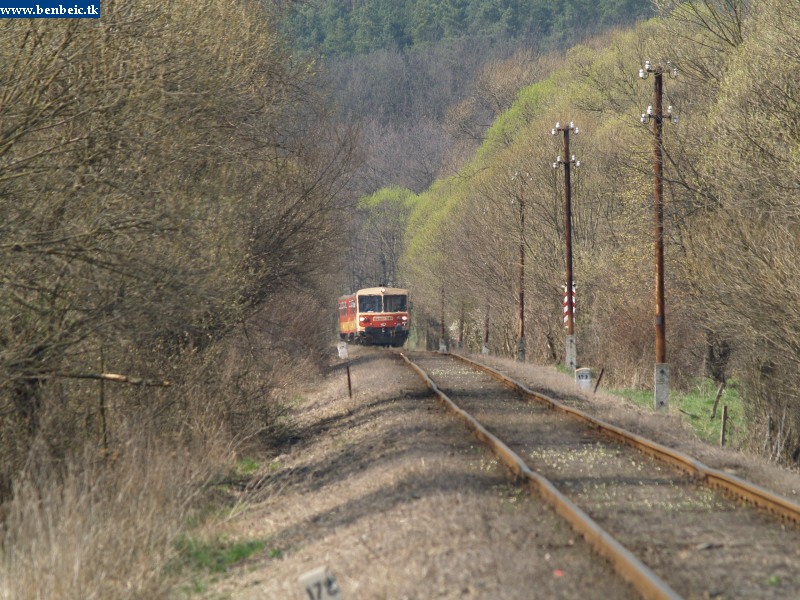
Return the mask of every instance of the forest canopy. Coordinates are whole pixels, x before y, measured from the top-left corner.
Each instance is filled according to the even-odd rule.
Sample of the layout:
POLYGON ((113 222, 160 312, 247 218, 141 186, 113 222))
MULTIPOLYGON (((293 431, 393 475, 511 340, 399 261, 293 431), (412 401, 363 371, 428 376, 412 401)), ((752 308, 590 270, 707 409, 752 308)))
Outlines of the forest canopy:
POLYGON ((463 37, 499 39, 512 39, 543 49, 563 48, 589 35, 612 26, 630 24, 652 14, 651 2, 646 0, 338 0, 314 0, 293 5, 282 25, 296 48, 320 50, 326 56, 369 53, 374 50, 391 48, 405 50, 463 37))

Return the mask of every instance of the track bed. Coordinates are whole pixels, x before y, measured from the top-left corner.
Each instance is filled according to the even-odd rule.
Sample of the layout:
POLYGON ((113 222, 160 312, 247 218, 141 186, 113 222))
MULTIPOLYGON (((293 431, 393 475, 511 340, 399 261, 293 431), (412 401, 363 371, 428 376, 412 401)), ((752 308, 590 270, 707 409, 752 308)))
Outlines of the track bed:
POLYGON ((800 598, 800 526, 701 485, 697 479, 670 465, 650 457, 565 414, 539 404, 524 401, 518 393, 480 371, 446 355, 419 353, 410 357, 451 400, 506 443, 532 469, 551 481, 558 489, 660 577, 679 595, 686 598, 800 598))

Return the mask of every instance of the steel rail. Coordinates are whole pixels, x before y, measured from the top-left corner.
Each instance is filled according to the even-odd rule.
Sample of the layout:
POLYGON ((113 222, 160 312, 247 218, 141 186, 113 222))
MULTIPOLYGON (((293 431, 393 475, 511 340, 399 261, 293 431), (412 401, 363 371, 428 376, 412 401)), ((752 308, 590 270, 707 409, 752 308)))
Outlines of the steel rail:
POLYGON ((600 555, 610 561, 615 570, 635 588, 647 600, 678 600, 682 598, 648 567, 563 494, 547 479, 533 470, 510 448, 468 413, 459 407, 439 389, 426 372, 407 357, 403 352, 398 353, 448 409, 464 420, 479 440, 487 444, 515 475, 525 480, 530 489, 537 493, 546 501, 579 533, 591 544, 600 555))
POLYGON ((690 456, 596 418, 578 409, 566 405, 550 397, 535 391, 488 366, 456 353, 448 354, 488 374, 497 380, 527 397, 578 419, 609 437, 633 447, 657 459, 677 467, 697 479, 700 483, 722 491, 738 499, 743 500, 790 521, 800 525, 800 505, 761 486, 710 467, 690 456))

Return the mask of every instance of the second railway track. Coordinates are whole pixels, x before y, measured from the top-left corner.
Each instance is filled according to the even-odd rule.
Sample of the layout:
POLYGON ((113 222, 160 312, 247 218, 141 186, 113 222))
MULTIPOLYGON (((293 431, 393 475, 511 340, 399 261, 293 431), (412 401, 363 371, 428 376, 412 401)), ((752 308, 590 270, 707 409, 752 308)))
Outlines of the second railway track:
POLYGON ((635 441, 621 442, 626 432, 607 430, 541 403, 526 401, 517 389, 473 365, 448 355, 420 353, 408 357, 451 402, 501 441, 511 451, 504 461, 523 460, 525 473, 511 463, 511 469, 524 476, 563 513, 573 511, 572 522, 647 598, 800 598, 800 510, 796 505, 748 483, 708 470, 699 462, 667 450, 661 461, 641 451, 635 441), (737 495, 747 498, 748 502, 708 486, 739 486, 737 495), (586 514, 586 523, 575 525, 586 514), (770 510, 754 507, 753 502, 770 510))

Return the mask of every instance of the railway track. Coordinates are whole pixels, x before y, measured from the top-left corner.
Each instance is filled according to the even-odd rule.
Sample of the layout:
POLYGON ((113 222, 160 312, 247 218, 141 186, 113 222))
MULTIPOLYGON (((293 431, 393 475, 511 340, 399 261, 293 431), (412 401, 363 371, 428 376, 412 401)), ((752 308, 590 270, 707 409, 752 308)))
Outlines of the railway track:
POLYGON ((753 484, 710 468, 690 457, 593 418, 587 414, 529 390, 488 367, 455 355, 417 353, 403 356, 451 411, 460 416, 512 471, 567 519, 645 598, 800 598, 800 506, 753 484))

